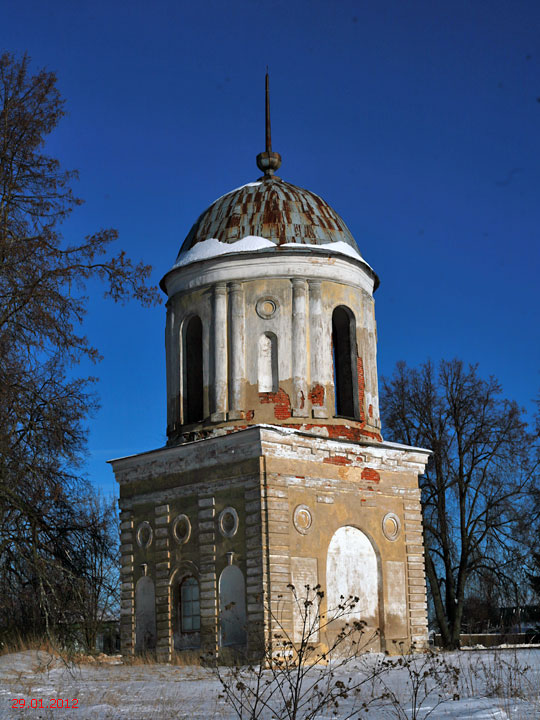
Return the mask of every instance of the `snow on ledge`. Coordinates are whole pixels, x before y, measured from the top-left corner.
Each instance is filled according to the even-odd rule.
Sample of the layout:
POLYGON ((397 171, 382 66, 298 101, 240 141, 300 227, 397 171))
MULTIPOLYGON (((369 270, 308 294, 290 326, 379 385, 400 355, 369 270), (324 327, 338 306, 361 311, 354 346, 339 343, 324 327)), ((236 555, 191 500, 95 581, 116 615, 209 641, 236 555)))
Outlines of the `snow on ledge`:
MULTIPOLYGON (((192 263, 228 254, 234 254, 269 249, 275 249, 279 247, 273 242, 260 236, 247 236, 233 243, 222 243, 217 238, 212 238, 196 243, 190 250, 180 253, 173 269, 186 266, 192 263)), ((365 263, 359 252, 343 241, 316 245, 304 243, 283 243, 279 248, 291 248, 299 250, 308 249, 318 251, 329 252, 348 256, 365 263)))

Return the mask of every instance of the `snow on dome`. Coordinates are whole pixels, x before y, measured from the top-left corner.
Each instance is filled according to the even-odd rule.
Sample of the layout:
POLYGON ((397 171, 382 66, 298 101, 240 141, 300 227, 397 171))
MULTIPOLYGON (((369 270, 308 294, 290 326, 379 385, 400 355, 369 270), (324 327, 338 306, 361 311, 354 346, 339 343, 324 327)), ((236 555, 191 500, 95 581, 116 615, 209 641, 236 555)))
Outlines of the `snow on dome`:
POLYGON ((233 243, 224 243, 215 238, 211 238, 197 243, 190 250, 181 252, 173 268, 179 268, 193 263, 227 254, 233 254, 271 249, 278 251, 284 248, 290 248, 298 251, 309 249, 310 251, 327 252, 345 255, 365 263, 359 252, 343 241, 339 241, 320 245, 291 243, 286 243, 278 246, 270 240, 258 236, 248 235, 233 243))

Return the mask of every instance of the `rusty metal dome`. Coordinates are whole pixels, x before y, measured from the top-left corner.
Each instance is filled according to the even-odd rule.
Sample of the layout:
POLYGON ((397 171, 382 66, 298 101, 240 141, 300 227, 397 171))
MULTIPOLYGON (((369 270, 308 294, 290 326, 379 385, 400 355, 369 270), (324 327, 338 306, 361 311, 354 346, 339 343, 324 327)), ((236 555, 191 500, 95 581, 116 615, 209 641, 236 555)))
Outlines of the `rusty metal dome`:
POLYGON ((216 200, 198 219, 191 229, 180 249, 180 253, 188 251, 197 243, 213 238, 223 243, 233 243, 247 236, 263 237, 279 245, 286 243, 321 245, 341 241, 346 243, 359 253, 355 240, 341 217, 321 198, 308 190, 300 188, 271 175, 232 191, 216 200))

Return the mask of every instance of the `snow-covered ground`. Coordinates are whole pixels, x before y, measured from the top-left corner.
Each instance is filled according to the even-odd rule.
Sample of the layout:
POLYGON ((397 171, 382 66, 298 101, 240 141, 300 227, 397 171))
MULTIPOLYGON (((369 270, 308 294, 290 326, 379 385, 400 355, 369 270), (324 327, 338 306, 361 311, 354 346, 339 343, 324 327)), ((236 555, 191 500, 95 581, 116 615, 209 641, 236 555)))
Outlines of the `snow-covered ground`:
MULTIPOLYGON (((124 666, 119 660, 70 666, 42 651, 27 651, 0 656, 0 719, 25 718, 96 720, 154 720, 182 719, 229 720, 238 716, 220 695, 220 684, 213 670, 197 667, 185 667, 154 664, 124 666), (62 709, 45 709, 53 697, 65 701, 62 709), (35 706, 42 699, 43 709, 29 707, 33 698, 35 706), (21 699, 25 701, 24 709, 11 707, 22 705, 21 699)), ((412 717, 412 686, 416 672, 425 678, 431 693, 425 698, 425 683, 421 682, 416 706, 423 703, 417 718, 422 719, 432 710, 430 718, 447 718, 479 720, 540 719, 540 649, 493 650, 471 651, 443 655, 444 662, 459 669, 459 699, 446 701, 436 707, 438 686, 432 683, 435 667, 425 656, 416 656, 403 666, 396 659, 381 677, 387 693, 395 698, 373 703, 366 712, 356 713, 351 717, 365 717, 377 720, 403 719, 412 717)), ((382 655, 364 655, 338 672, 333 681, 356 682, 359 678, 373 676, 382 663, 388 662, 382 655)), ((348 718, 352 710, 384 688, 380 682, 371 680, 364 684, 358 697, 352 694, 340 703, 337 716, 329 709, 316 717, 324 718, 348 718)), ((328 678, 328 669, 313 668, 307 676, 307 683, 328 678)), ((239 680, 227 675, 231 670, 225 668, 221 671, 235 683, 239 680)), ((256 716, 262 719, 272 717, 264 712, 256 716)), ((281 719, 287 716, 278 712, 274 717, 281 719)))

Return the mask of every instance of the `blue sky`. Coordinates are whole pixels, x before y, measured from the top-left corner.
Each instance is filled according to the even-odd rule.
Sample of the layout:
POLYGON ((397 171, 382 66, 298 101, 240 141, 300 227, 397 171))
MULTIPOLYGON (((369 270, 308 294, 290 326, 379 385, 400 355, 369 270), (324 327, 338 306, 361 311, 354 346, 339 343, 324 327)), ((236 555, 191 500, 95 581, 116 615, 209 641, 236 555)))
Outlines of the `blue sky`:
MULTIPOLYGON (((400 358, 412 364, 456 356, 479 365, 481 374, 497 376, 506 395, 529 409, 540 386, 539 274, 540 264, 540 4, 537 0, 336 2, 264 0, 218 2, 120 1, 3 0, 0 7, 1 49, 32 55, 33 67, 54 70, 69 113, 48 143, 48 151, 81 174, 75 191, 86 201, 63 228, 66 238, 82 237, 106 226, 120 231, 119 247, 153 265, 156 283, 170 267, 193 221, 216 197, 259 176, 254 156, 264 149, 264 73, 267 64, 271 73, 273 146, 283 157, 281 178, 321 195, 345 219, 366 259, 382 278, 375 300, 379 335, 379 374, 389 374, 400 358)), ((88 474, 96 485, 115 493, 114 478, 104 460, 157 447, 165 441, 164 307, 115 306, 103 300, 98 284, 90 287, 86 332, 105 357, 97 367, 81 369, 98 376, 102 408, 90 423, 88 474)))

